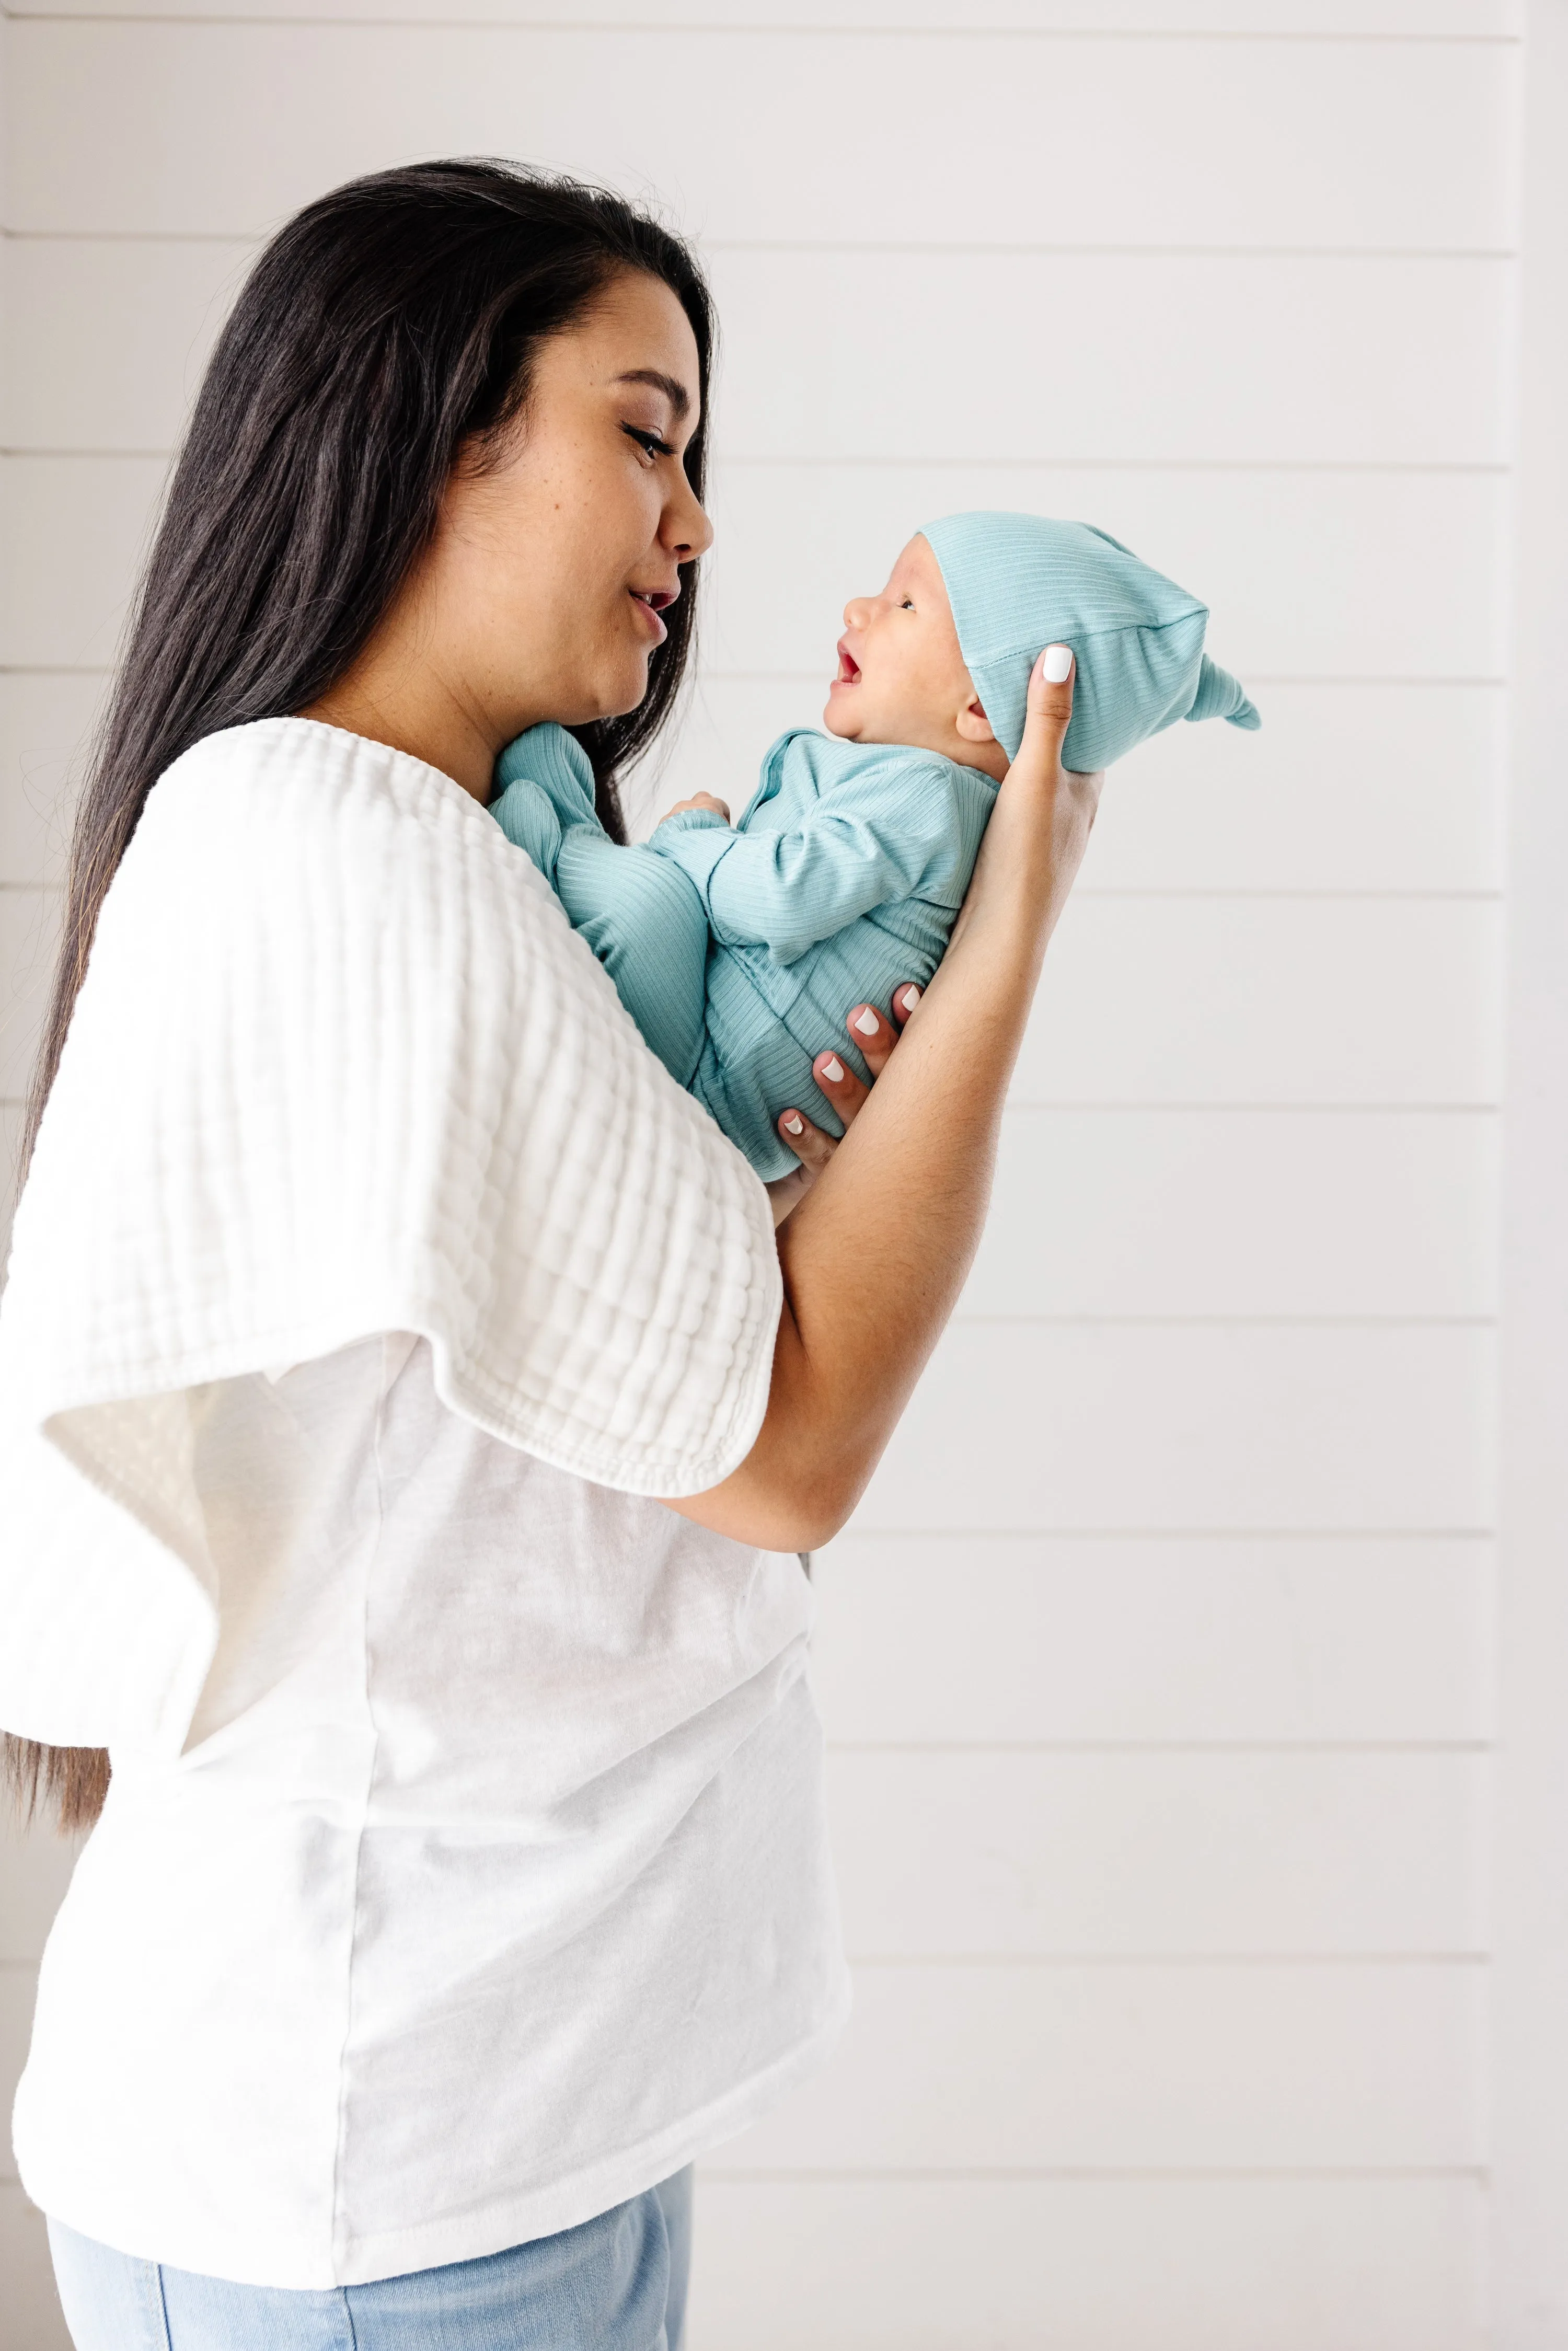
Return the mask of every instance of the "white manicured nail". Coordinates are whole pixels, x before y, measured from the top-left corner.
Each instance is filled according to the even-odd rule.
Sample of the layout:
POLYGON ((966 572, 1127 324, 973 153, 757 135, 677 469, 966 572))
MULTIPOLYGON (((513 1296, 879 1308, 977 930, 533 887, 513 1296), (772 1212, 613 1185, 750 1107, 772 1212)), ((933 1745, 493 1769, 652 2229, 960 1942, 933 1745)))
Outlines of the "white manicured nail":
POLYGON ((1042 655, 1040 666, 1042 678, 1046 683, 1056 684, 1064 682, 1071 672, 1072 661, 1071 650, 1063 645, 1047 646, 1042 655))
POLYGON ((795 1135, 804 1133, 804 1122, 798 1114, 789 1113, 781 1121, 787 1133, 795 1135))
POLYGON ((836 1057, 831 1057, 822 1066, 821 1073, 831 1083, 841 1081, 845 1074, 843 1068, 836 1057))
POLYGON ((921 998, 922 991, 917 985, 909 984, 903 992, 905 1012, 912 1011, 921 998))
POLYGON ((856 1016, 852 1025, 858 1032, 871 1038, 876 1034, 879 1026, 877 1016, 868 1008, 856 1016))

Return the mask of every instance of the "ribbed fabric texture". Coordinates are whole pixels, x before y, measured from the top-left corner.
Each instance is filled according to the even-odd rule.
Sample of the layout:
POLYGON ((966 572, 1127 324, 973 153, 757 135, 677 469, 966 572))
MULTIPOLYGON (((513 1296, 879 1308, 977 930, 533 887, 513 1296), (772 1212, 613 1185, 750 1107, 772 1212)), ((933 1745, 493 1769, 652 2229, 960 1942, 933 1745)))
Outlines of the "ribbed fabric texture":
POLYGON ((1083 524, 1007 512, 977 511, 950 516, 922 527, 943 573, 964 658, 996 736, 1014 758, 1022 740, 1030 674, 1040 652, 1049 643, 1066 643, 1076 657, 1073 712, 1064 747, 1064 765, 1078 773, 1104 768, 1176 719, 1224 718, 1241 728, 1256 728, 1260 716, 1237 681, 1205 655, 1207 609, 1103 532, 1083 524))
POLYGON ((642 846, 623 847, 609 840, 597 817, 591 767, 579 742, 560 726, 546 723, 528 731, 505 748, 495 773, 499 790, 489 810, 509 840, 524 850, 556 893, 570 921, 608 973, 643 1036, 681 1087, 691 1087, 704 1046, 707 922, 699 898, 681 876, 642 846))
POLYGON ((927 982, 942 958, 998 789, 988 776, 925 751, 849 743, 811 730, 789 731, 768 752, 758 789, 736 829, 710 811, 690 810, 664 821, 647 843, 623 849, 609 841, 594 816, 591 768, 575 738, 547 724, 517 739, 502 756, 492 814, 556 889, 573 925, 594 947, 650 1045, 769 1181, 797 1165, 774 1129, 778 1113, 794 1105, 835 1135, 841 1123, 812 1076, 812 1059, 830 1043, 865 1076, 861 1057, 843 1041, 845 1014, 861 1000, 887 1007, 897 985, 927 982))
POLYGON ((442 1401, 487 1432, 557 1467, 630 1492, 675 1496, 711 1487, 745 1458, 766 1406, 780 1286, 768 1200, 737 1156, 653 1059, 538 876, 461 787, 420 761, 313 721, 279 718, 208 737, 160 780, 109 894, 16 1220, 0 1332, 0 1468, 9 1522, 0 1565, 0 1725, 61 1744, 179 1744, 210 1656, 215 1616, 204 1524, 192 1485, 186 1388, 401 1329, 430 1339, 442 1401))

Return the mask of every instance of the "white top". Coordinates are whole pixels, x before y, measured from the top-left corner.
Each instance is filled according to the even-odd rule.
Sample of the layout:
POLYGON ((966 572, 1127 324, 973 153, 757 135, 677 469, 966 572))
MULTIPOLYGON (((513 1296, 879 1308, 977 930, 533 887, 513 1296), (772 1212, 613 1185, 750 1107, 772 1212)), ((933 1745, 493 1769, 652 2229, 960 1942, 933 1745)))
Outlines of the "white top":
POLYGON ((262 2284, 321 2288, 470 2258, 570 2226, 651 2185, 754 2118, 813 2063, 842 2022, 848 1993, 825 1848, 820 1730, 805 1670, 810 1589, 795 1557, 749 1552, 651 1502, 588 1484, 498 1442, 441 1405, 427 1343, 399 1334, 289 1371, 218 1383, 189 1397, 196 1475, 219 1583, 223 1634, 183 1756, 123 1760, 46 1949, 33 2048, 16 2105, 16 2150, 28 2195, 68 2226, 136 2255, 262 2284))
POLYGON ((766 1408, 780 1286, 768 1200, 744 1159, 643 1044, 606 976, 528 859, 461 786, 423 763, 328 726, 280 718, 207 737, 159 779, 107 897, 16 1223, 0 1336, 0 1474, 10 1540, 0 1556, 0 1725, 54 1743, 180 1751, 218 1633, 212 1562, 191 1476, 188 1388, 281 1362, 304 1362, 391 1329, 426 1337, 442 1400, 479 1426, 546 1461, 627 1492, 679 1497, 714 1485, 746 1457, 766 1408))
POLYGON ((767 1196, 741 1156, 650 1053, 531 862, 455 782, 420 762, 315 722, 284 718, 209 737, 159 780, 107 898, 17 1217, 0 1331, 0 1726, 57 1744, 110 1747, 114 1785, 49 1943, 16 2135, 25 2183, 63 2222, 137 2255, 260 2283, 319 2287, 476 2256, 579 2220, 654 2181, 755 2113, 830 2034, 845 1996, 823 1855, 818 1737, 804 1675, 808 1596, 798 1565, 713 1538, 644 1497, 699 1492, 744 1459, 765 1412, 780 1285, 767 1196))

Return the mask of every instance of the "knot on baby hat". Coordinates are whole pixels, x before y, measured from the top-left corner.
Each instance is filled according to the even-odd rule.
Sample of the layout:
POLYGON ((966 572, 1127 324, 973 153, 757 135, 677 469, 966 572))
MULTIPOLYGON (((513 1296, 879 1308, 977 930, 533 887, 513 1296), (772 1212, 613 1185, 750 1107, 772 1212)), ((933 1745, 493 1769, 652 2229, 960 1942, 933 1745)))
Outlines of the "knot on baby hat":
POLYGON ((1071 646, 1076 662, 1073 711, 1063 750, 1064 765, 1081 773, 1106 767, 1178 718, 1223 717, 1239 727, 1256 728, 1260 717, 1238 682, 1204 654, 1207 609, 1104 533, 1086 525, 1006 512, 973 512, 948 517, 923 528, 944 577, 963 656, 997 737, 1012 758, 1022 741, 1030 673, 1043 645, 1057 642, 1071 646))
POLYGON ((1219 717, 1248 730, 1257 729, 1261 724, 1259 714, 1237 679, 1206 654, 1201 659, 1197 687, 1193 705, 1185 715, 1190 722, 1219 717))

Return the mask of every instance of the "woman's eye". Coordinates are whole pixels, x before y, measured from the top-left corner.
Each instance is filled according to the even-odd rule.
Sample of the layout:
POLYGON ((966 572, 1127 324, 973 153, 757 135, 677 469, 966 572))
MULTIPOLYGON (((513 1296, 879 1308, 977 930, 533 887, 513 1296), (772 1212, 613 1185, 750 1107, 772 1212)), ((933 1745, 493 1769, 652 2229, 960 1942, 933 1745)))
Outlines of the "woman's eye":
POLYGON ((629 424, 623 424, 622 431, 642 448, 651 460, 659 456, 668 456, 674 454, 672 447, 656 434, 640 429, 629 424))

